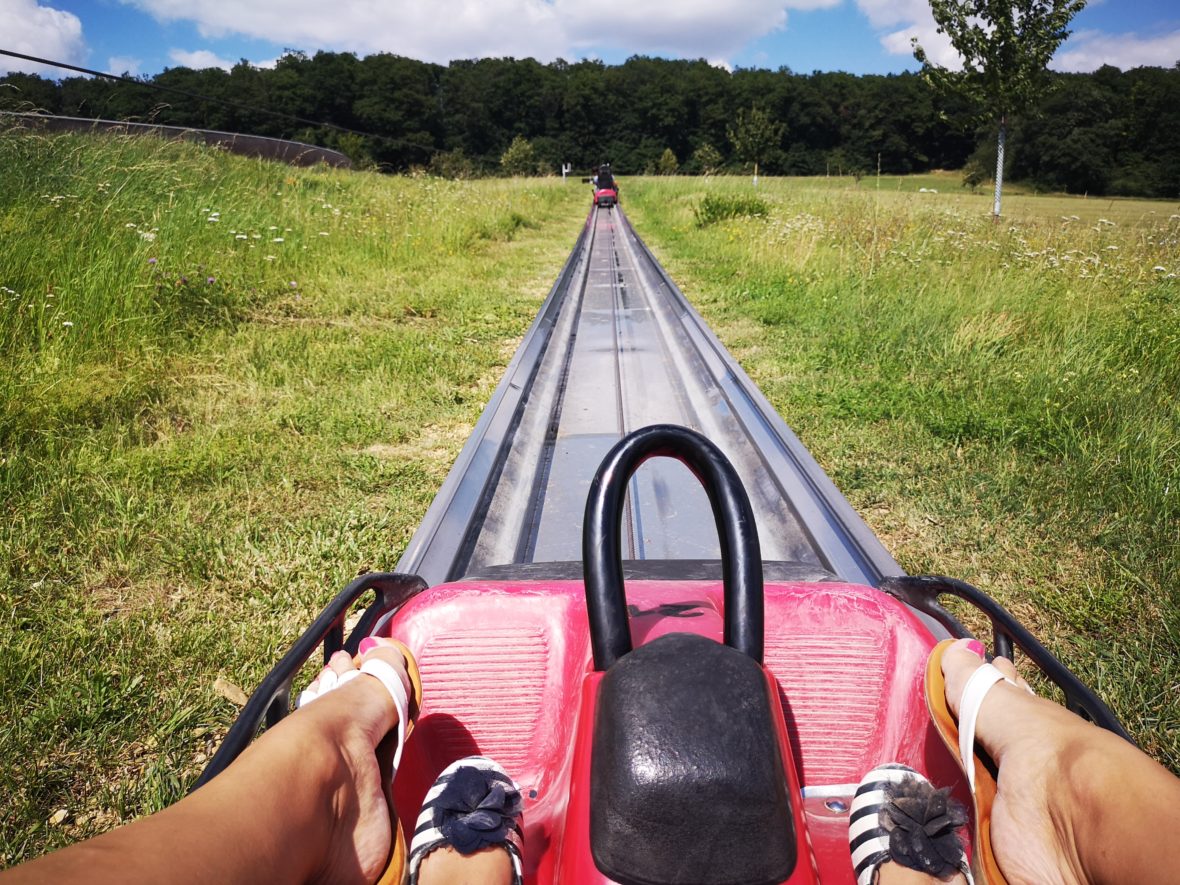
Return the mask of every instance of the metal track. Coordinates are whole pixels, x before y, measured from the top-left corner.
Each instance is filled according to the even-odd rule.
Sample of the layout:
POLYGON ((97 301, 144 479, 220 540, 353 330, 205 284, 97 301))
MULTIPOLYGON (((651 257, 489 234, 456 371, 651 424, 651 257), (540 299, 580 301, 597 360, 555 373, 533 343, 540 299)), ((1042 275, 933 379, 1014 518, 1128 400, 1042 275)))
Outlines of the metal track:
MULTIPOLYGON (((876 586, 883 577, 903 572, 692 307, 638 237, 620 209, 593 209, 582 234, 474 431, 398 565, 398 571, 420 574, 430 584, 472 576, 580 577, 582 515, 588 487, 601 458, 624 433, 655 423, 675 423, 699 430, 715 442, 733 462, 753 502, 768 577, 809 580, 838 579, 876 586)), ((660 458, 645 465, 631 483, 624 542, 630 573, 690 577, 710 573, 720 554, 707 497, 681 464, 660 458)))

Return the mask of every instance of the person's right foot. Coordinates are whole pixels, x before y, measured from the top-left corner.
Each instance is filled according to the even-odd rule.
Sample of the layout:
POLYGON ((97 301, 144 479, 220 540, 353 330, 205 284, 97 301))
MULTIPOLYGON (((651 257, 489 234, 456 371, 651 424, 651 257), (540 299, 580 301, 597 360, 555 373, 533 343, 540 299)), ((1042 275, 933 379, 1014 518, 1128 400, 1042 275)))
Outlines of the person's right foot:
MULTIPOLYGON (((1079 760, 1097 729, 1057 704, 1032 695, 1010 660, 997 657, 992 663, 1017 686, 999 680, 984 698, 976 728, 976 741, 999 766, 998 787, 992 814, 991 844, 999 866, 1010 885, 1084 885, 1088 882, 1079 855, 1076 821, 1077 798, 1071 788, 1079 760)), ((972 673, 985 662, 962 641, 947 649, 942 661, 948 704, 957 718, 965 686, 972 673)))

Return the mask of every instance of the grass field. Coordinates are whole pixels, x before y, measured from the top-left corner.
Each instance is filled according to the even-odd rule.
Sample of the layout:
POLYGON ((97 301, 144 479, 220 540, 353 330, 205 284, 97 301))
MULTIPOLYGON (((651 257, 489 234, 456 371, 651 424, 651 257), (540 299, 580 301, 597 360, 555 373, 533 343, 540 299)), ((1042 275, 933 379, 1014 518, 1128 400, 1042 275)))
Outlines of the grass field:
MULTIPOLYGON (((338 587, 360 571, 394 566, 574 241, 587 205, 585 188, 553 181, 459 183, 274 166, 183 145, 0 133, 0 648, 0 786, 7 798, 0 824, 0 851, 8 864, 163 806, 181 795, 236 712, 234 686, 249 690, 338 587)), ((704 195, 746 192, 744 180, 625 180, 623 205, 675 278, 908 571, 956 574, 998 595, 1106 696, 1150 752, 1180 769, 1178 491, 1180 344, 1176 205, 1012 196, 1004 225, 986 221, 990 197, 960 194, 953 177, 763 182, 768 215, 697 227, 692 213, 704 195)))

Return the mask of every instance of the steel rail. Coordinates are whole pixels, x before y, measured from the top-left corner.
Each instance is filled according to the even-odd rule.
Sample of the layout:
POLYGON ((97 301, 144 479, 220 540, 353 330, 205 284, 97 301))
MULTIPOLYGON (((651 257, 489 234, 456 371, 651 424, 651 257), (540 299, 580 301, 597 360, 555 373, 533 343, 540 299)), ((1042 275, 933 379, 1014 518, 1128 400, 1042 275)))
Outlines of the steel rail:
MULTIPOLYGON (((621 209, 592 209, 582 233, 473 432, 400 561, 397 571, 420 574, 429 584, 475 576, 580 577, 582 508, 595 469, 612 445, 626 433, 651 424, 674 423, 696 429, 718 445, 733 462, 752 499, 769 578, 836 579, 877 586, 884 577, 904 573, 680 291, 636 233, 621 209)), ((690 577, 719 573, 719 553, 707 498, 680 463, 656 461, 632 477, 624 526, 624 547, 633 558, 628 572, 690 577)))

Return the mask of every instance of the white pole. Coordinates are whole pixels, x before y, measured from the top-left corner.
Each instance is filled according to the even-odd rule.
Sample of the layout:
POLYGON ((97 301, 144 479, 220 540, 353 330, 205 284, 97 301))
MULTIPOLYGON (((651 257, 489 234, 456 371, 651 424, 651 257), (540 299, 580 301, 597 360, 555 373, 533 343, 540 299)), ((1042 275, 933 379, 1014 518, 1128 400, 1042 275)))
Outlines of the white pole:
POLYGON ((993 212, 994 219, 998 221, 1001 213, 1001 201, 1006 133, 1006 116, 1002 114, 998 139, 993 212))

